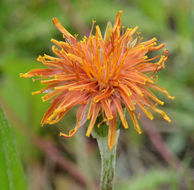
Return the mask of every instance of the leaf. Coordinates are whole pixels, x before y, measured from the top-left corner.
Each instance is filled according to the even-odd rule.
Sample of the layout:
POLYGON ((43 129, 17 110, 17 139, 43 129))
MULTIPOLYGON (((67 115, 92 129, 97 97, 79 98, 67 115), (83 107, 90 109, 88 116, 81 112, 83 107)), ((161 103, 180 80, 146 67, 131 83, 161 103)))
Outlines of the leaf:
POLYGON ((27 190, 25 181, 24 174, 21 163, 19 159, 18 153, 17 153, 13 135, 10 126, 0 106, 0 189, 13 190, 27 190))

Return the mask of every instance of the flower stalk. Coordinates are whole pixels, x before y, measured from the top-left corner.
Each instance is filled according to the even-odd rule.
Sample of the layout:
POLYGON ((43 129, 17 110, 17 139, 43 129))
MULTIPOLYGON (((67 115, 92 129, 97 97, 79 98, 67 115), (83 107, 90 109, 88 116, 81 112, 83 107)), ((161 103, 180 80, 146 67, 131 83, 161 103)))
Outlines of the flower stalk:
POLYGON ((104 124, 105 125, 101 126, 100 133, 99 132, 99 127, 96 131, 96 127, 94 131, 93 129, 92 135, 95 139, 96 138, 100 152, 101 160, 101 173, 100 186, 100 190, 113 190, 114 186, 115 167, 116 161, 116 152, 118 141, 120 131, 119 128, 116 132, 115 143, 111 150, 107 142, 108 141, 107 128, 109 127, 104 124))

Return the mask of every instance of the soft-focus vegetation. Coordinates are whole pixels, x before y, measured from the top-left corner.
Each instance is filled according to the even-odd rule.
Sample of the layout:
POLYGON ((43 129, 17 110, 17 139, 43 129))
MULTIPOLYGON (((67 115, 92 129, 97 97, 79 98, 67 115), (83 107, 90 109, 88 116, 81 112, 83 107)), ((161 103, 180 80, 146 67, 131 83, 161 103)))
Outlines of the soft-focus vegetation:
MULTIPOLYGON (((97 146, 95 140, 85 137, 85 126, 71 139, 64 139, 58 136, 60 131, 67 131, 75 125, 75 115, 73 111, 66 116, 63 121, 54 126, 40 126, 41 119, 50 103, 42 103, 40 95, 31 96, 31 92, 41 88, 38 81, 34 83, 29 79, 18 78, 20 73, 24 73, 35 67, 43 67, 35 58, 46 53, 52 55, 50 38, 63 39, 61 35, 52 23, 51 19, 56 16, 67 30, 80 36, 87 35, 93 19, 99 24, 104 32, 107 21, 113 21, 118 10, 123 10, 122 24, 133 27, 138 25, 142 35, 145 40, 155 36, 161 42, 165 42, 170 53, 170 57, 164 70, 159 73, 159 84, 167 89, 175 98, 173 102, 158 94, 161 99, 165 99, 164 109, 173 121, 169 124, 162 120, 159 116, 152 122, 141 116, 141 126, 144 131, 143 135, 138 135, 134 129, 122 130, 119 141, 117 165, 116 190, 164 190, 192 190, 194 185, 194 86, 194 60, 193 56, 194 50, 194 1, 190 0, 84 0, 35 0, 31 1, 19 0, 0 0, 0 103, 6 112, 13 131, 15 139, 9 140, 10 146, 6 145, 6 149, 15 150, 15 142, 19 157, 9 161, 19 164, 20 159, 23 166, 29 190, 40 190, 97 189, 100 177, 100 161, 97 146)), ((10 136, 0 136, 0 148, 5 145, 1 142, 10 136)), ((22 178, 23 174, 20 170, 19 174, 18 179, 22 178)), ((0 151, 1 161, 3 153, 2 147, 0 151)), ((1 124, 1 130, 5 126, 1 124)))

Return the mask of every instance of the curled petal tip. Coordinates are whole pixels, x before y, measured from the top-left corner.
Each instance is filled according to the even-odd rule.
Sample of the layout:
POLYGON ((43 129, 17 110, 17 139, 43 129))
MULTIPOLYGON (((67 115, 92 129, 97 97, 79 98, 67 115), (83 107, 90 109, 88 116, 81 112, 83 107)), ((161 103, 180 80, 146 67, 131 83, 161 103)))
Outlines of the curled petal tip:
POLYGON ((64 133, 60 132, 59 136, 66 138, 72 137, 71 136, 64 133))
POLYGON ((37 91, 35 91, 30 94, 34 95, 39 94, 41 92, 37 91))
POLYGON ((46 102, 46 101, 45 97, 41 97, 42 101, 45 102, 46 102))
POLYGON ((118 15, 120 15, 124 12, 121 10, 120 10, 118 11, 118 15))
POLYGON ((59 136, 63 136, 63 134, 64 133, 60 132, 59 136))
POLYGON ((28 73, 23 73, 25 74, 21 73, 20 72, 20 77, 25 78, 29 78, 33 76, 34 75, 32 75, 28 73))
POLYGON ((152 116, 149 117, 151 121, 152 120, 155 118, 152 116))
POLYGON ((21 74, 18 76, 23 77, 25 78, 24 75, 26 74, 20 73, 21 74))
POLYGON ((171 119, 166 115, 162 117, 169 123, 171 122, 171 119))
POLYGON ((55 17, 52 19, 53 23, 54 24, 58 23, 58 19, 55 17))
POLYGON ((37 61, 41 62, 42 58, 42 56, 38 56, 37 61))
POLYGON ((50 41, 53 43, 57 41, 56 40, 52 38, 50 41))
POLYGON ((135 31, 139 29, 139 26, 135 26, 134 31, 135 29, 135 31))
POLYGON ((137 131, 139 135, 142 134, 142 131, 137 131))
POLYGON ((154 36, 153 41, 157 41, 157 38, 155 37, 154 36))
POLYGON ((169 99, 173 99, 172 100, 176 98, 173 96, 169 96, 169 99))

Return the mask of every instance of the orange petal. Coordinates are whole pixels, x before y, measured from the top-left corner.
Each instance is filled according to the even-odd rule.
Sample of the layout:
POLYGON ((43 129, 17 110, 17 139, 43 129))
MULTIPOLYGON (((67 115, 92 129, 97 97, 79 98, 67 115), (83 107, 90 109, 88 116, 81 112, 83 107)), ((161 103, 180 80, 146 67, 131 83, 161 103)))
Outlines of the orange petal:
POLYGON ((89 120, 91 117, 94 109, 94 105, 96 105, 92 102, 91 101, 89 108, 87 119, 89 120))
POLYGON ((57 74, 63 72, 57 69, 34 69, 24 74, 20 74, 20 77, 26 78, 30 78, 36 76, 44 76, 51 77, 56 75, 57 74))
POLYGON ((133 72, 135 71, 131 72, 131 71, 127 73, 128 74, 124 74, 120 75, 124 78, 126 79, 124 80, 127 80, 141 84, 145 84, 146 81, 145 78, 143 78, 136 73, 133 72))
POLYGON ((54 87, 56 87, 56 84, 52 84, 40 90, 32 92, 32 95, 34 95, 42 93, 47 91, 48 90, 53 90, 54 87))
POLYGON ((54 100, 50 107, 46 112, 43 117, 42 121, 41 122, 42 125, 46 123, 47 123, 48 118, 52 115, 55 109, 61 104, 62 100, 65 96, 67 93, 62 93, 64 94, 60 94, 60 95, 55 98, 57 99, 54 99, 54 100))
POLYGON ((113 98, 112 97, 114 103, 116 107, 118 112, 121 119, 122 125, 123 123, 124 128, 128 128, 128 124, 125 117, 122 107, 119 100, 115 95, 113 98))
POLYGON ((68 95, 71 97, 65 97, 62 103, 58 107, 55 111, 56 113, 64 111, 69 107, 72 107, 78 104, 81 104, 85 102, 86 100, 87 102, 88 96, 87 94, 78 92, 79 93, 73 92, 73 93, 68 95))
POLYGON ((78 85, 74 85, 74 86, 68 88, 70 92, 71 91, 85 91, 83 90, 91 91, 95 91, 96 87, 97 87, 96 82, 89 82, 87 83, 78 85))
POLYGON ((56 77, 54 79, 42 80, 41 83, 42 84, 44 85, 47 84, 57 83, 65 81, 72 81, 76 80, 76 75, 68 74, 66 75, 57 75, 53 76, 56 77))
POLYGON ((92 116, 88 129, 86 133, 86 137, 87 135, 89 137, 91 132, 93 128, 95 123, 98 116, 98 114, 100 110, 100 104, 94 104, 94 107, 92 116))
POLYGON ((111 107, 111 108, 113 115, 113 119, 111 120, 109 120, 109 124, 108 137, 108 142, 109 148, 111 151, 115 143, 116 136, 116 132, 117 116, 117 112, 114 102, 111 107))
POLYGON ((132 94, 131 90, 125 85, 121 83, 119 83, 118 88, 120 88, 127 96, 131 96, 132 94))
POLYGON ((137 95, 133 95, 133 97, 135 101, 140 108, 147 116, 150 120, 153 120, 154 118, 151 112, 146 109, 144 104, 140 101, 141 99, 142 98, 135 96, 137 95))
POLYGON ((145 95, 149 96, 152 100, 160 104, 161 105, 165 104, 164 103, 164 102, 158 99, 152 92, 145 88, 141 89, 144 91, 145 95))
POLYGON ((109 120, 113 119, 112 110, 111 112, 110 104, 107 99, 102 100, 100 101, 103 109, 105 112, 105 114, 108 120, 109 120))
POLYGON ((127 108, 129 108, 131 111, 135 110, 135 107, 132 101, 131 97, 130 97, 125 94, 121 92, 120 91, 120 95, 123 101, 127 108))
POLYGON ((157 108, 153 106, 151 108, 156 112, 162 115, 163 118, 170 123, 171 121, 171 120, 166 114, 164 111, 157 108))
POLYGON ((115 31, 117 27, 121 25, 121 18, 120 17, 122 13, 122 11, 119 11, 117 14, 114 25, 112 31, 114 32, 115 31))
POLYGON ((137 85, 132 82, 130 82, 126 80, 124 80, 124 83, 130 88, 134 91, 141 96, 143 96, 143 94, 139 87, 137 86, 139 85, 137 85))
POLYGON ((46 123, 51 124, 49 125, 54 124, 58 122, 65 116, 68 111, 70 111, 71 108, 70 108, 68 109, 67 109, 63 112, 61 112, 56 114, 54 113, 48 118, 46 123))
POLYGON ((129 110, 128 111, 128 112, 132 121, 137 132, 140 134, 142 133, 141 128, 140 130, 139 124, 136 117, 134 112, 129 110))
POLYGON ((164 94, 170 99, 174 99, 174 97, 169 95, 169 94, 165 89, 154 84, 147 84, 147 86, 158 91, 163 93, 164 94))
POLYGON ((89 36, 92 36, 94 26, 96 21, 94 19, 92 22, 92 25, 89 36))
POLYGON ((111 90, 110 88, 106 88, 103 92, 95 96, 93 99, 95 102, 96 103, 103 99, 108 98, 114 91, 114 89, 111 90))
POLYGON ((56 17, 54 17, 53 20, 53 24, 55 24, 55 25, 61 33, 62 33, 69 39, 74 42, 77 40, 62 26, 56 17))
POLYGON ((55 90, 50 93, 48 93, 42 97, 42 100, 45 101, 49 100, 60 93, 61 92, 63 91, 60 90, 55 90))
POLYGON ((116 118, 111 119, 113 120, 109 120, 109 124, 108 135, 108 142, 109 148, 111 151, 115 143, 116 133, 116 118))

